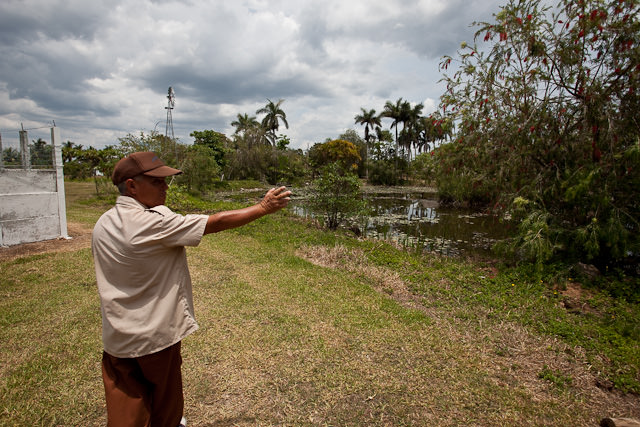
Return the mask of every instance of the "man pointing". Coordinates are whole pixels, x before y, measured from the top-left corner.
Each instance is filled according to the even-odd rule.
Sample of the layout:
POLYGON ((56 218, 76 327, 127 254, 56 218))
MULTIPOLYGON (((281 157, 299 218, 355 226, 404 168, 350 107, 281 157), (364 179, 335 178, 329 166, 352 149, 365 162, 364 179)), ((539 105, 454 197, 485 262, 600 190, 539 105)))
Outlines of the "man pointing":
POLYGON ((164 178, 183 173, 166 165, 152 152, 138 152, 121 159, 115 166, 112 178, 120 193, 115 205, 101 216, 95 225, 92 237, 92 247, 102 314, 103 355, 102 368, 109 426, 178 426, 184 423, 180 341, 198 328, 194 314, 191 281, 186 258, 185 246, 197 246, 204 235, 241 226, 268 214, 274 213, 288 204, 291 192, 282 187, 269 190, 258 204, 242 209, 220 212, 213 215, 178 215, 164 205, 168 186, 164 178))

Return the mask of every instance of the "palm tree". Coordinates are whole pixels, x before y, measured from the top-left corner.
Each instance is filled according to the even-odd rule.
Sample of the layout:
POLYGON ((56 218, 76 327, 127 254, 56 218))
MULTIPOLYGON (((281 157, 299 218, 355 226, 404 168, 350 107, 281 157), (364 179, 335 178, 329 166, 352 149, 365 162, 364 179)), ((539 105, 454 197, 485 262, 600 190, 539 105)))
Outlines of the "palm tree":
POLYGON ((365 125, 365 130, 364 132, 365 136, 366 152, 365 157, 366 173, 368 177, 368 166, 367 162, 369 154, 370 138, 372 135, 368 132, 372 129, 379 128, 381 125, 381 117, 377 115, 374 109, 367 111, 363 108, 361 108, 362 114, 357 114, 354 118, 356 124, 365 125))
POLYGON ((383 117, 391 118, 393 121, 390 128, 395 128, 395 147, 394 178, 397 172, 398 144, 399 144, 398 137, 398 124, 404 120, 407 115, 407 110, 406 106, 408 103, 399 98, 394 105, 390 100, 385 103, 384 109, 381 115, 383 117))
POLYGON ((62 155, 63 163, 67 163, 72 161, 77 155, 77 153, 82 151, 83 147, 81 144, 76 144, 72 141, 68 141, 62 144, 62 155))
POLYGON ((419 103, 412 108, 408 102, 407 105, 403 105, 405 111, 403 113, 406 120, 403 124, 403 133, 404 135, 403 146, 407 149, 409 161, 411 158, 411 148, 413 144, 414 148, 418 143, 418 136, 420 132, 420 121, 424 104, 419 103))
POLYGON ((368 130, 376 128, 374 126, 381 126, 381 116, 377 115, 374 109, 367 111, 363 108, 361 108, 362 114, 357 114, 354 118, 356 124, 365 125, 365 142, 369 142, 370 135, 368 130))
POLYGON ((392 119, 393 121, 390 128, 395 128, 396 144, 396 153, 398 149, 398 123, 401 122, 402 110, 402 106, 403 102, 402 98, 399 98, 394 105, 391 101, 386 101, 383 112, 381 113, 381 117, 386 117, 392 119))
POLYGON ((267 132, 267 137, 275 147, 276 141, 276 133, 279 128, 279 121, 282 121, 287 129, 289 127, 286 119, 286 115, 280 107, 284 100, 280 99, 277 103, 273 103, 271 100, 267 99, 268 102, 266 106, 256 111, 256 114, 266 114, 261 123, 263 127, 267 132))
POLYGON ((230 124, 234 127, 236 127, 235 134, 239 134, 241 132, 244 134, 247 130, 251 129, 260 125, 255 116, 249 116, 245 113, 245 115, 237 114, 237 119, 230 124))
POLYGON ((418 145, 420 152, 425 152, 436 147, 436 142, 449 139, 454 131, 453 123, 448 119, 443 118, 440 114, 436 112, 426 117, 421 117, 419 121, 419 132, 418 145))

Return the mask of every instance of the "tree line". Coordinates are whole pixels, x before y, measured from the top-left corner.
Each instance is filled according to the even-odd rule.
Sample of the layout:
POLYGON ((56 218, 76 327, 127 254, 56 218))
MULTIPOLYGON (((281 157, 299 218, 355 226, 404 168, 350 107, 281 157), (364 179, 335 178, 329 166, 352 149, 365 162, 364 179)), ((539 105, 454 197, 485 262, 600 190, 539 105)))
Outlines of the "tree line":
MULTIPOLYGON (((399 98, 395 105, 389 100, 380 116, 375 114, 375 110, 363 111, 363 115, 356 116, 354 123, 365 127, 365 139, 361 138, 355 130, 348 130, 334 138, 315 143, 306 153, 299 149, 288 148, 291 142, 287 135, 277 134, 281 126, 289 127, 283 106, 284 100, 280 99, 276 102, 269 100, 265 106, 257 110, 255 115, 239 114, 231 124, 236 130, 229 136, 211 129, 194 131, 189 135, 194 138, 193 144, 185 144, 154 131, 149 133, 128 134, 118 139, 116 144, 99 149, 70 141, 64 143, 62 149, 65 176, 71 179, 97 178, 108 175, 118 159, 134 151, 155 151, 169 164, 190 172, 179 178, 189 191, 204 192, 227 180, 258 180, 273 184, 281 182, 298 184, 310 181, 317 177, 323 167, 332 162, 349 162, 352 166, 348 171, 375 184, 399 184, 411 179, 410 161, 415 159, 410 150, 418 152, 428 149, 435 140, 451 135, 443 119, 431 116, 419 117, 423 104, 413 106, 399 98), (381 119, 391 118, 390 129, 382 129, 381 119), (396 140, 390 131, 396 128, 396 140), (264 115, 259 121, 257 115, 264 115), (410 110, 413 114, 405 115, 410 110)), ((30 145, 33 166, 50 162, 51 146, 41 138, 30 145)), ((3 150, 4 164, 10 166, 20 164, 20 153, 11 147, 3 150)))

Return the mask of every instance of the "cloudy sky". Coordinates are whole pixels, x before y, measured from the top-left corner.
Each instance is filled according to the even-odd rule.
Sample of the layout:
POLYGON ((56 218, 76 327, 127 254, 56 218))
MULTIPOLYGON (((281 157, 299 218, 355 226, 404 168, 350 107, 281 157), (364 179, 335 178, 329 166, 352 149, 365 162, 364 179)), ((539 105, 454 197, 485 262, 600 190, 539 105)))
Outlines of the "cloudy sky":
POLYGON ((290 127, 279 131, 291 138, 291 147, 306 149, 314 143, 337 137, 347 129, 355 129, 362 135, 362 127, 354 124, 354 117, 362 107, 380 112, 388 99, 394 102, 400 97, 413 103, 425 103, 425 113, 433 111, 443 90, 437 65, 444 54, 453 55, 463 41, 472 41, 475 30, 470 24, 474 21, 490 20, 505 0, 79 0, 1 0, 0 5, 0 133, 5 147, 17 141, 20 126, 30 130, 30 141, 46 131, 38 129, 55 121, 63 140, 99 148, 117 143, 117 138, 130 133, 165 131, 168 86, 175 90, 174 131, 181 142, 192 143, 191 131, 211 129, 231 135, 235 129, 229 124, 241 114, 253 115, 270 100, 284 99, 283 107, 290 127))

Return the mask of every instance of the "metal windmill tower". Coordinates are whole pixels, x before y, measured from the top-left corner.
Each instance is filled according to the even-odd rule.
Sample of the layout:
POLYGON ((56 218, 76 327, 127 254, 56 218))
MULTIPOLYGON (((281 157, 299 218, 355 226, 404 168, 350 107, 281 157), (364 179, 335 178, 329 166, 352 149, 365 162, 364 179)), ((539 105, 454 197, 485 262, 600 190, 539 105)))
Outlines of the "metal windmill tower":
POLYGON ((168 92, 168 104, 165 108, 167 111, 165 135, 167 138, 171 138, 171 140, 175 141, 175 138, 172 117, 172 111, 174 107, 175 103, 175 94, 172 87, 169 87, 168 92))

